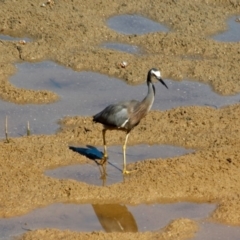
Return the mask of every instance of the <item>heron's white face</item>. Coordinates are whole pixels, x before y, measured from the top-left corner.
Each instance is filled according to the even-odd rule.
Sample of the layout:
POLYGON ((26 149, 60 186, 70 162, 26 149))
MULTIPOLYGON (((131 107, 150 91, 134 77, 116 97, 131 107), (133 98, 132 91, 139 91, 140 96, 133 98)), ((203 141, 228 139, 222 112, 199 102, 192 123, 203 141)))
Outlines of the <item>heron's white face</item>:
POLYGON ((153 75, 158 79, 162 78, 161 77, 161 74, 159 70, 155 69, 152 69, 151 72, 152 76, 153 75))

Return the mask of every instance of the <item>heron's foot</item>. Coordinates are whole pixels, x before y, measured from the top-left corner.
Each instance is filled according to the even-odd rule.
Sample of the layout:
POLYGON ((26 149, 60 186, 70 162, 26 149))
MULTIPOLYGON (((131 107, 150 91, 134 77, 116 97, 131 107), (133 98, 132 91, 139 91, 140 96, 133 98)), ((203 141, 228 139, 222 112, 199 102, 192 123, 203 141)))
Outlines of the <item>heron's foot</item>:
POLYGON ((136 171, 137 170, 133 170, 129 171, 125 169, 123 171, 124 176, 125 175, 127 175, 132 173, 136 171))
POLYGON ((108 158, 107 154, 106 156, 103 156, 99 163, 100 165, 104 165, 105 161, 106 162, 108 158))

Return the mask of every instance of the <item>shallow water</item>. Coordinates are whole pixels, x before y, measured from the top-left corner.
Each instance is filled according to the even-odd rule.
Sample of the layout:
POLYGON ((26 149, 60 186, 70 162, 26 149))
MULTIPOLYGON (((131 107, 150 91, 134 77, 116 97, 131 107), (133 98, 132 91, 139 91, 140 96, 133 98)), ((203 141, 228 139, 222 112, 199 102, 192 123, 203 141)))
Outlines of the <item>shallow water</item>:
MULTIPOLYGON (((57 121, 65 116, 91 116, 95 114, 111 103, 116 103, 123 100, 128 100, 132 99, 141 100, 145 97, 147 90, 146 83, 135 86, 128 85, 124 81, 101 74, 90 72, 77 72, 50 61, 46 61, 38 63, 25 63, 15 64, 18 70, 17 74, 10 78, 10 82, 17 87, 29 89, 46 89, 55 92, 61 97, 57 103, 37 105, 32 104, 20 105, 0 100, 0 125, 4 130, 5 120, 5 116, 8 115, 9 137, 20 136, 26 134, 26 125, 29 120, 32 134, 52 134, 59 128, 57 121)), ((155 83, 156 91, 155 101, 151 109, 165 110, 180 106, 188 106, 192 105, 209 106, 216 108, 223 106, 232 104, 240 101, 240 94, 232 96, 222 96, 212 91, 209 85, 196 82, 186 81, 178 82, 164 79, 169 88, 168 90, 159 83, 155 83)), ((4 131, 0 131, 0 137, 4 139, 4 131)), ((142 76, 144 81, 146 76, 142 76)))
MULTIPOLYGON (((109 146, 108 149, 109 158, 106 166, 100 166, 93 162, 92 164, 76 164, 57 168, 45 171, 45 174, 50 177, 61 179, 72 179, 85 182, 89 184, 104 186, 123 181, 123 177, 122 172, 123 165, 122 146, 109 146)), ((151 146, 142 144, 140 145, 132 146, 128 146, 126 154, 127 163, 131 163, 142 160, 146 159, 163 158, 168 158, 182 155, 194 151, 192 150, 179 147, 167 145, 153 145, 151 146)), ((77 152, 88 157, 88 158, 94 160, 95 158, 97 163, 102 157, 102 152, 96 148, 92 147, 76 147, 77 152)))
POLYGON ((18 37, 14 37, 7 35, 0 34, 0 40, 11 41, 19 41, 24 40, 25 42, 29 42, 32 40, 30 38, 26 37, 21 37, 23 38, 18 37))
POLYGON ((26 215, 4 219, 0 219, 0 229, 1 237, 5 239, 22 234, 28 230, 33 230, 43 228, 55 228, 64 230, 67 229, 74 231, 83 231, 88 232, 92 231, 121 232, 137 232, 154 231, 162 228, 167 225, 170 221, 181 217, 188 218, 199 221, 206 219, 216 207, 214 204, 199 204, 185 202, 187 203, 161 204, 157 204, 147 205, 143 204, 135 206, 131 206, 116 204, 96 204, 92 205, 88 204, 69 204, 57 203, 41 208, 32 211, 26 215))
POLYGON ((222 225, 224 224, 213 223, 208 221, 204 222, 204 220, 200 225, 200 230, 196 233, 196 237, 193 238, 193 240, 239 240, 240 238, 240 227, 238 226, 222 225))
POLYGON ((140 48, 134 45, 125 44, 119 43, 105 43, 101 45, 101 47, 108 48, 108 49, 112 49, 120 51, 129 53, 133 54, 137 54, 141 53, 141 52, 140 48))
POLYGON ((240 16, 236 16, 229 18, 227 21, 228 29, 225 31, 214 36, 213 37, 214 40, 226 42, 239 42, 240 40, 240 22, 236 22, 236 18, 239 18, 240 16))
POLYGON ((107 26, 116 31, 120 33, 127 34, 127 35, 134 34, 139 34, 137 35, 153 32, 169 32, 168 28, 164 25, 153 21, 149 19, 139 15, 132 15, 124 14, 126 15, 122 15, 111 17, 107 22, 107 26))

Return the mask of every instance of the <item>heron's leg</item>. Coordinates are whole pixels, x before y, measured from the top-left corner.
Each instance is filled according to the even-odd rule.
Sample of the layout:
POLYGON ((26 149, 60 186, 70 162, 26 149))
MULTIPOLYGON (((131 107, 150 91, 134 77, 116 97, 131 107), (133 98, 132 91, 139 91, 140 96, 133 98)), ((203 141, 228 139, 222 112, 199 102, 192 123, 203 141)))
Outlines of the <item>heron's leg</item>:
POLYGON ((105 139, 106 134, 106 130, 108 129, 103 129, 102 131, 103 137, 104 151, 104 158, 107 158, 108 157, 107 152, 106 137, 105 139))
POLYGON ((127 174, 130 173, 130 172, 126 170, 126 149, 128 137, 130 133, 131 132, 127 132, 125 139, 125 141, 123 147, 123 174, 127 174))
POLYGON ((108 157, 107 152, 106 139, 105 140, 106 130, 108 130, 104 128, 102 131, 103 140, 104 150, 104 154, 102 159, 100 163, 102 165, 105 163, 108 157))
POLYGON ((98 166, 100 171, 101 177, 100 175, 100 179, 102 180, 102 186, 105 186, 106 181, 107 177, 106 166, 106 164, 102 164, 104 165, 98 166))

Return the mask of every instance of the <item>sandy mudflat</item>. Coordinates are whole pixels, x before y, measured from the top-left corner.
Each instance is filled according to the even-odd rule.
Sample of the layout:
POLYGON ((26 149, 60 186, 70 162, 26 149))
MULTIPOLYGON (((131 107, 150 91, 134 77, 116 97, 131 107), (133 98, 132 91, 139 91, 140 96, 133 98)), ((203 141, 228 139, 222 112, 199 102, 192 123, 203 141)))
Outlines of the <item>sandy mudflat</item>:
MULTIPOLYGON (((223 95, 240 93, 240 43, 227 43, 212 41, 210 36, 226 29, 226 19, 234 14, 240 14, 240 1, 215 0, 203 1, 173 0, 159 1, 99 1, 55 0, 55 4, 40 7, 43 2, 35 0, 10 1, 0 0, 0 33, 20 37, 30 37, 33 41, 25 43, 0 40, 0 98, 16 103, 49 103, 57 100, 58 96, 54 92, 19 89, 9 83, 9 77, 17 72, 14 63, 24 61, 32 62, 49 59, 78 71, 89 70, 120 78, 130 83, 142 83, 148 69, 154 66, 160 69, 164 78, 169 78, 179 81, 185 78, 210 84, 215 91, 223 95), (166 33, 153 33, 141 35, 122 35, 108 28, 105 21, 111 16, 130 13, 139 14, 166 25, 173 31, 166 33), (98 47, 105 42, 120 42, 139 46, 145 51, 141 56, 98 47), (118 67, 121 61, 126 61, 130 64, 125 68, 118 67)), ((45 206, 55 202, 98 203, 115 203, 130 204, 171 202, 178 201, 211 202, 219 204, 211 216, 212 221, 240 226, 240 103, 218 109, 198 106, 182 107, 164 111, 152 111, 131 134, 129 140, 130 145, 143 143, 154 144, 170 144, 195 149, 197 152, 178 157, 170 158, 165 161, 148 159, 127 166, 137 170, 123 182, 105 187, 99 187, 71 180, 58 180, 47 177, 42 173, 47 169, 75 163, 87 163, 88 159, 70 150, 67 145, 73 143, 98 146, 102 144, 101 133, 101 126, 92 123, 91 117, 68 117, 61 121, 61 131, 51 136, 39 135, 11 139, 10 143, 0 142, 0 217, 9 217, 24 214, 40 206, 45 206)), ((188 219, 177 219, 160 232, 134 233, 112 233, 93 232, 88 234, 48 229, 27 232, 21 239, 116 239, 186 239, 194 235, 198 228, 197 223, 188 219)), ((108 144, 121 144, 125 135, 121 133, 108 134, 108 144)))

